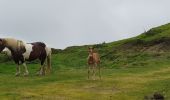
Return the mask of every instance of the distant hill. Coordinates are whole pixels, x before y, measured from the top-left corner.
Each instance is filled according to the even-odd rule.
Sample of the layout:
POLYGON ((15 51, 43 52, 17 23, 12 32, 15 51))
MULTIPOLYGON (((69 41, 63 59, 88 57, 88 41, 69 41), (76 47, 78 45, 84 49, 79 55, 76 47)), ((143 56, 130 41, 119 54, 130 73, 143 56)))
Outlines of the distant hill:
MULTIPOLYGON (((155 56, 156 57, 158 58, 163 56, 164 58, 165 56, 167 57, 170 50, 170 24, 166 24, 158 27, 153 28, 146 32, 145 32, 138 36, 131 38, 113 42, 109 43, 104 43, 92 45, 78 46, 69 47, 63 50, 59 50, 59 52, 54 56, 57 60, 59 65, 64 65, 68 67, 75 67, 86 66, 86 59, 88 55, 88 53, 87 48, 90 46, 94 46, 95 48, 100 54, 102 61, 102 65, 105 67, 127 67, 133 65, 143 65, 150 59, 156 60, 155 56)), ((56 52, 58 51, 57 49, 56 52)))

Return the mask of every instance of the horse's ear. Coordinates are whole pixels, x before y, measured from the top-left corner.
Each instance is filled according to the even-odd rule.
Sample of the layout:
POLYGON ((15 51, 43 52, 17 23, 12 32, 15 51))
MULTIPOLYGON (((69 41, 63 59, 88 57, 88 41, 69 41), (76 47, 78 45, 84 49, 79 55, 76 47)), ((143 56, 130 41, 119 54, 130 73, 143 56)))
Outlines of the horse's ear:
POLYGON ((0 45, 4 44, 3 43, 3 40, 1 38, 0 40, 0 45))

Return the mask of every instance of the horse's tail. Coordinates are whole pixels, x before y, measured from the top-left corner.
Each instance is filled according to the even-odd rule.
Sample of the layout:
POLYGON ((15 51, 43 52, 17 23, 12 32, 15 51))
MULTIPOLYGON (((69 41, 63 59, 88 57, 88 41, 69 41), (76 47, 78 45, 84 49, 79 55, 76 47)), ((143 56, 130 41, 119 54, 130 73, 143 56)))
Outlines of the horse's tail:
POLYGON ((51 56, 52 52, 51 48, 46 47, 47 55, 47 72, 49 72, 50 73, 52 69, 51 64, 51 56))

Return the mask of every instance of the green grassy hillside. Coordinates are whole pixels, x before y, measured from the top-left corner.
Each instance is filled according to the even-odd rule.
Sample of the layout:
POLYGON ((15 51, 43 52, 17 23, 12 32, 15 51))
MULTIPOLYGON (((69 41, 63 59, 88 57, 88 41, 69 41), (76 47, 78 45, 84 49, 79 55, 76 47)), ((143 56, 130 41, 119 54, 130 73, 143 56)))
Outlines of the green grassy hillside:
POLYGON ((151 98, 154 93, 159 93, 163 95, 167 100, 170 99, 170 34, 170 23, 162 26, 154 28, 136 37, 110 43, 103 43, 94 45, 90 45, 69 47, 63 50, 53 49, 52 62, 53 70, 52 74, 42 77, 34 76, 37 70, 39 65, 37 61, 28 64, 30 72, 30 77, 15 77, 15 64, 12 62, 3 54, 0 55, 0 98, 6 100, 6 99, 13 100, 23 99, 34 100, 52 100, 93 100, 141 100, 151 98), (100 53, 101 58, 102 76, 102 80, 87 80, 87 59, 88 53, 87 48, 90 46, 94 46, 96 50, 100 53))
MULTIPOLYGON (((169 55, 168 54, 170 50, 170 24, 168 24, 158 27, 152 29, 147 32, 143 33, 140 35, 139 36, 128 39, 123 40, 110 43, 105 43, 94 45, 93 45, 96 49, 100 54, 102 61, 103 68, 104 67, 110 68, 121 67, 126 67, 130 66, 134 64, 143 65, 146 63, 146 60, 150 60, 153 58, 156 60, 161 57, 165 57, 166 59, 169 55)), ((57 62, 58 67, 60 67, 60 64, 62 68, 64 66, 67 67, 85 67, 86 60, 88 53, 88 49, 89 45, 85 45, 87 46, 79 46, 69 47, 62 51, 58 53, 57 54, 54 59, 58 59, 58 63, 56 60, 54 63, 56 63, 57 62)))

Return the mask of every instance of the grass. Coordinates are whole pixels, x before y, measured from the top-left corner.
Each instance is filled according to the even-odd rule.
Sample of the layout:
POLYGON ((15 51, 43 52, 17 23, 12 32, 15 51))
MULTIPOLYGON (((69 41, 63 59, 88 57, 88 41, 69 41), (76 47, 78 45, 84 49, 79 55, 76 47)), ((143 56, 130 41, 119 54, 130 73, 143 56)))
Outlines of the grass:
POLYGON ((57 66, 53 66, 53 70, 52 74, 42 77, 34 76, 38 65, 34 64, 29 65, 31 74, 29 77, 14 77, 15 69, 15 65, 11 64, 5 65, 7 64, 1 64, 0 83, 0 98, 3 100, 9 99, 10 100, 26 99, 31 100, 38 100, 45 99, 49 100, 53 99, 66 100, 113 100, 127 100, 143 100, 145 96, 151 95, 155 92, 159 92, 165 95, 167 99, 170 98, 170 88, 169 83, 170 85, 170 63, 168 60, 163 62, 161 61, 151 62, 151 64, 143 67, 137 66, 133 66, 128 68, 124 67, 114 68, 108 69, 110 68, 102 68, 102 80, 87 80, 87 70, 84 68, 68 68, 58 69, 57 66))
MULTIPOLYGON (((170 54, 168 46, 170 46, 169 40, 170 34, 170 23, 162 26, 155 28, 136 37, 110 43, 104 43, 93 45, 98 51, 100 53, 102 64, 101 62, 102 72, 102 80, 87 80, 87 66, 86 62, 88 53, 86 48, 90 45, 69 47, 64 50, 56 50, 52 56, 52 60, 53 72, 47 76, 41 77, 35 75, 39 65, 36 61, 32 63, 28 64, 30 73, 30 76, 26 77, 21 76, 17 77, 14 76, 15 72, 15 64, 7 59, 5 55, 3 54, 0 55, 0 96, 1 100, 144 100, 145 97, 152 97, 153 94, 157 92, 163 94, 167 100, 169 100, 170 98, 170 54)), ((22 67, 22 71, 24 70, 22 67)))

